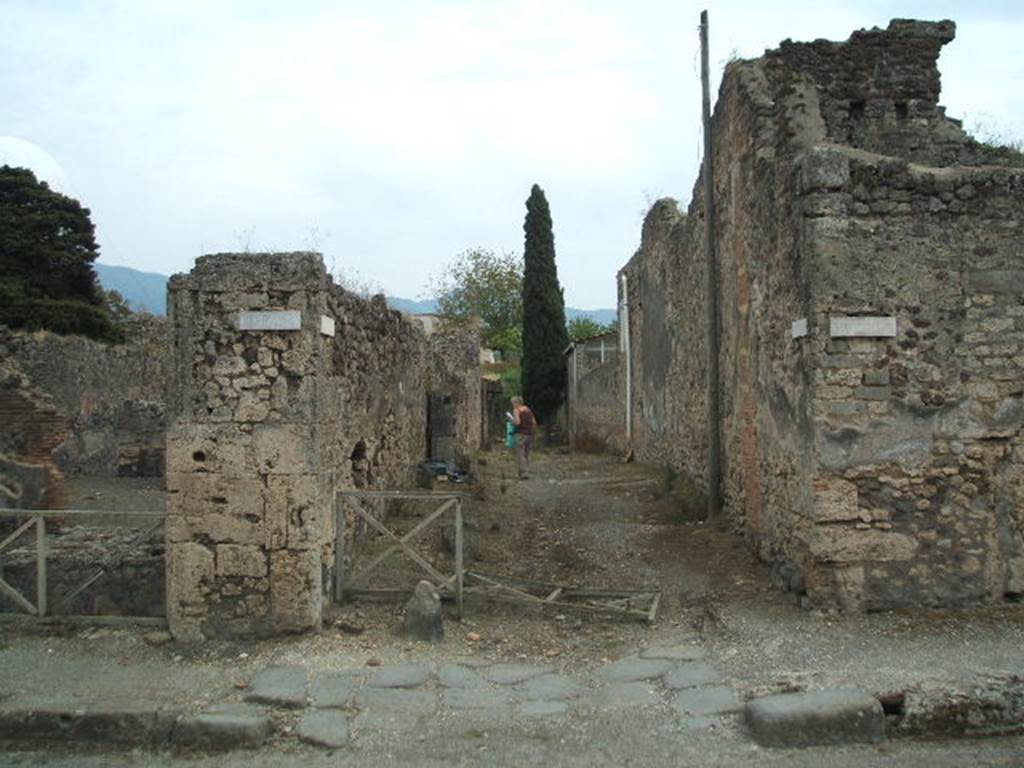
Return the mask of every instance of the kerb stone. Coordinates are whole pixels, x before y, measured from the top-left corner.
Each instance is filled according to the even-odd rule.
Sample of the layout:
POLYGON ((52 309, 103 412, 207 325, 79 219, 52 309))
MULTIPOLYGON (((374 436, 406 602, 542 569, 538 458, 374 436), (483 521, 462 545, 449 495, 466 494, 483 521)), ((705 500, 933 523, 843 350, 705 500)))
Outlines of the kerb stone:
POLYGON ((880 702, 866 692, 853 689, 840 689, 820 692, 771 695, 748 702, 744 710, 744 719, 753 738, 762 746, 798 747, 828 744, 878 742, 884 738, 884 716, 880 702))
POLYGON ((175 729, 173 739, 175 743, 193 748, 215 750, 243 747, 255 748, 261 746, 272 731, 270 720, 260 708, 243 705, 228 705, 214 706, 200 715, 180 722, 175 729))

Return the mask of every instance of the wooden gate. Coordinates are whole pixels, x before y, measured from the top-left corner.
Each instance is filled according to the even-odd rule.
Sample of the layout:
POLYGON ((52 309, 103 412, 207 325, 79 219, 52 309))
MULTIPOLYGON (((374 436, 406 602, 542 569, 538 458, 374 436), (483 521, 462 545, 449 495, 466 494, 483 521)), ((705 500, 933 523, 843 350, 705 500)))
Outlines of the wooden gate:
MULTIPOLYGON (((97 623, 165 623, 165 619, 156 617, 122 616, 77 616, 60 614, 61 610, 113 568, 137 545, 163 527, 167 513, 160 511, 52 510, 0 509, 0 518, 28 518, 0 543, 0 554, 35 527, 34 551, 36 570, 36 599, 35 603, 2 578, 2 569, 0 569, 0 592, 25 613, 40 620, 48 618, 63 621, 81 621, 97 623), (46 519, 71 520, 94 519, 98 517, 139 518, 150 520, 151 524, 126 544, 109 552, 90 575, 65 594, 55 597, 53 609, 49 607, 47 562, 50 553, 47 543, 46 519)), ((12 614, 0 614, 1 618, 9 618, 12 614)))
POLYGON ((463 494, 407 491, 361 490, 357 491, 337 491, 335 498, 335 518, 336 522, 334 592, 335 600, 340 602, 346 594, 355 597, 392 597, 410 590, 372 588, 368 586, 370 574, 396 554, 402 554, 418 566, 441 595, 454 595, 458 617, 462 618, 464 573, 463 554, 463 494), (345 541, 347 514, 343 502, 346 498, 356 500, 391 500, 408 499, 436 501, 439 505, 409 531, 401 535, 387 527, 384 522, 358 504, 350 505, 356 516, 391 542, 391 546, 371 559, 369 563, 350 575, 345 572, 345 541), (443 574, 412 546, 412 542, 434 524, 442 520, 449 511, 453 515, 454 529, 454 574, 443 574))

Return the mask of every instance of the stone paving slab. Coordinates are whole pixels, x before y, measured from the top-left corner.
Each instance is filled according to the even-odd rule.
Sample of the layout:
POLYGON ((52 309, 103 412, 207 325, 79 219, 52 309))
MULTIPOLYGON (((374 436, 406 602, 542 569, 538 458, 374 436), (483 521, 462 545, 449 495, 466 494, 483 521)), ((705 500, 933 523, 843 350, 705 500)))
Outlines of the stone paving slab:
POLYGON ((732 713, 740 711, 741 704, 735 691, 730 688, 721 686, 691 688, 679 691, 672 699, 672 704, 681 714, 691 717, 705 717, 711 715, 732 713))
POLYGON ((645 659, 634 657, 627 657, 607 665, 597 670, 594 674, 594 679, 606 682, 634 682, 659 678, 672 669, 676 665, 672 661, 660 659, 645 659))
POLYGON ((751 734, 761 746, 797 747, 846 743, 874 743, 884 739, 885 719, 880 702, 867 692, 855 689, 838 689, 817 692, 778 694, 752 700, 744 707, 744 719, 751 734))
POLYGON ((602 710, 607 710, 631 707, 639 707, 655 705, 662 703, 660 697, 650 684, 642 682, 625 682, 608 684, 590 693, 582 700, 583 704, 592 708, 602 710))
POLYGON ((510 663, 503 663, 494 665, 485 669, 484 674, 487 679, 499 685, 513 685, 551 672, 552 668, 548 666, 538 666, 510 663))
POLYGON ((561 701, 577 697, 584 689, 577 681, 557 674, 546 674, 515 685, 512 689, 513 694, 521 701, 561 701))
POLYGON ((320 675, 314 682, 310 690, 313 706, 319 708, 344 708, 352 698, 359 679, 350 674, 342 672, 328 672, 320 675))
POLYGON ((362 712, 373 711, 414 715, 428 715, 435 712, 438 702, 438 695, 430 691, 425 691, 402 689, 374 688, 365 688, 358 691, 355 698, 356 705, 362 712))
POLYGON ((421 664, 401 664, 381 667, 366 684, 374 688, 413 688, 421 685, 431 678, 432 672, 429 666, 421 664))
POLYGON ((703 662, 693 662, 680 664, 667 672, 663 678, 663 683, 669 690, 676 690, 694 687, 720 684, 722 679, 721 674, 712 666, 703 662))
POLYGON ((558 701, 527 701, 520 704, 516 709, 516 714, 526 718, 547 719, 551 719, 560 717, 566 714, 568 710, 568 704, 558 701))
POLYGON ((337 748, 347 745, 349 737, 348 719, 344 714, 336 710, 311 710, 304 715, 297 726, 297 734, 301 740, 319 746, 330 748, 337 748))
POLYGON ((254 748, 261 746, 272 732, 272 725, 265 711, 258 707, 242 704, 222 704, 210 708, 197 716, 183 720, 174 728, 173 741, 177 744, 199 749, 219 750, 243 747, 254 748))
POLYGON ((463 665, 457 664, 444 664, 438 670, 438 678, 441 684, 447 688, 468 689, 481 689, 490 687, 488 681, 478 672, 463 665))
POLYGON ((291 708, 301 708, 307 705, 307 670, 300 666, 280 666, 264 669, 253 678, 244 697, 246 701, 251 702, 291 708))
POLYGON ((507 720, 511 714, 512 705, 508 698, 500 692, 491 690, 481 691, 454 689, 450 689, 443 692, 442 697, 442 703, 451 710, 458 712, 460 716, 467 716, 479 719, 498 720, 507 720))
POLYGON ((420 727, 420 720, 418 716, 405 713, 390 711, 367 711, 359 714, 351 721, 351 729, 356 732, 365 731, 380 731, 401 732, 412 731, 420 727))
POLYGON ((642 659, 658 659, 674 661, 698 661, 703 660, 706 656, 706 652, 702 647, 695 645, 679 645, 681 646, 661 647, 651 647, 643 649, 639 654, 642 659))

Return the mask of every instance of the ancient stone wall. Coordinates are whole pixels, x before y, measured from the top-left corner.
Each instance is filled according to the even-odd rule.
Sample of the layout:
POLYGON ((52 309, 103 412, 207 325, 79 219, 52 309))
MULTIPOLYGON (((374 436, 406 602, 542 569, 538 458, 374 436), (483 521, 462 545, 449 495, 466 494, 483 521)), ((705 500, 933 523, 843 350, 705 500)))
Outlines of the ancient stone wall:
POLYGON ((65 473, 107 476, 159 476, 163 474, 166 396, 170 357, 166 320, 151 316, 136 316, 125 321, 126 342, 119 344, 106 344, 78 336, 64 336, 46 332, 26 333, 0 328, 0 357, 10 359, 33 386, 49 399, 56 411, 69 424, 65 437, 55 448, 54 460, 65 473))
MULTIPOLYGON (((64 507, 65 491, 63 477, 53 458, 54 449, 67 437, 69 427, 67 419, 60 415, 50 399, 42 392, 36 389, 10 358, 0 358, 0 481, 0 508, 15 509, 50 509, 64 507)), ((0 519, 0 530, 6 531, 11 525, 11 521, 0 519)))
POLYGON ((467 466, 473 452, 481 447, 483 440, 483 390, 480 366, 480 337, 477 327, 437 329, 428 336, 428 356, 427 387, 430 393, 442 401, 442 414, 431 414, 431 458, 452 461, 467 466))
POLYGON ((598 452, 605 451, 620 453, 625 451, 625 423, 623 409, 623 389, 619 363, 619 340, 616 332, 574 343, 567 354, 568 375, 567 395, 568 426, 570 445, 574 450, 598 452))
MULTIPOLYGON (((431 369, 424 332, 378 298, 365 301, 333 285, 316 253, 287 254, 224 254, 201 257, 190 274, 172 277, 168 294, 175 352, 174 418, 168 438, 168 615, 173 633, 181 638, 278 634, 319 628, 324 601, 330 598, 334 558, 333 494, 338 488, 399 487, 411 481, 426 448, 426 407, 431 369)), ((472 409, 479 415, 479 393, 472 409)), ((478 358, 472 364, 479 381, 478 358)))
MULTIPOLYGON (((714 180, 722 327, 720 356, 724 494, 728 516, 772 568, 778 582, 814 605, 861 609, 977 602, 1021 593, 1023 565, 1021 456, 1024 277, 1020 251, 1024 188, 1021 160, 972 142, 938 105, 937 52, 953 37, 953 24, 895 21, 888 29, 856 33, 847 43, 789 43, 757 60, 728 66, 714 115, 714 180)), ((671 201, 658 202, 645 220, 641 249, 620 273, 620 300, 628 307, 633 443, 640 458, 666 463, 706 483, 704 204, 699 181, 687 216, 680 215, 671 201)))

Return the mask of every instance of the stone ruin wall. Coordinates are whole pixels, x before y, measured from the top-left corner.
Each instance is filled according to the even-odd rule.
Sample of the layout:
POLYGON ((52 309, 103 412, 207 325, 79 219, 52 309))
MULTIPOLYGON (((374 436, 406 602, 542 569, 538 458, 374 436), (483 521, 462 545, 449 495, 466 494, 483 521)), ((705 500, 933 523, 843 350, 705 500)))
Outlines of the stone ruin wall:
MULTIPOLYGON (((51 399, 33 385, 10 358, 0 358, 0 422, 3 426, 0 436, 0 509, 42 509, 63 507, 65 500, 64 478, 53 459, 53 452, 66 438, 69 428, 68 421, 58 412, 51 399)), ((0 532, 7 532, 17 526, 14 520, 0 518, 0 532)))
POLYGON ((612 452, 621 454, 626 450, 624 421, 622 410, 623 390, 618 359, 619 343, 617 334, 608 334, 603 338, 605 359, 602 363, 601 339, 575 343, 566 359, 569 367, 567 401, 570 444, 574 450, 596 452, 612 452))
POLYGON ((426 398, 432 384, 460 382, 468 391, 459 413, 467 444, 458 448, 467 453, 479 443, 479 360, 464 353, 465 339, 449 354, 429 345, 422 330, 377 297, 367 302, 333 285, 318 254, 224 254, 201 257, 190 274, 173 277, 168 292, 176 362, 174 418, 168 437, 168 616, 177 638, 265 635, 319 629, 325 602, 331 598, 335 528, 332 499, 335 490, 346 488, 393 488, 411 483, 417 463, 426 456, 426 398), (239 330, 240 312, 299 312, 301 327, 294 330, 239 330))
MULTIPOLYGON (((103 476, 162 476, 164 469, 164 445, 166 393, 170 359, 166 320, 151 316, 135 316, 125 321, 126 342, 110 345, 78 336, 64 336, 47 332, 27 333, 0 327, 0 358, 7 360, 67 423, 66 432, 53 448, 53 460, 63 473, 103 476)), ((4 419, 4 434, 10 434, 13 422, 4 419)))
POLYGON ((453 433, 450 449, 445 449, 460 466, 468 469, 474 454, 484 444, 484 392, 480 361, 480 334, 476 327, 437 330, 427 336, 427 391, 452 398, 454 422, 448 429, 453 433))
MULTIPOLYGON (((977 145, 938 107, 937 53, 953 36, 953 24, 895 21, 888 29, 855 33, 847 43, 786 44, 760 59, 728 66, 715 113, 715 181, 723 323, 721 348, 723 468, 727 513, 773 570, 776 580, 814 605, 868 610, 910 605, 954 605, 1019 595, 1022 581, 1024 482, 1021 458, 1024 274, 1020 251, 1024 190, 1023 158, 977 145), (895 334, 848 335, 895 321, 895 334), (831 331, 835 320, 860 329, 831 331)), ((664 462, 706 483, 705 333, 702 183, 698 182, 688 215, 679 214, 671 200, 658 202, 646 219, 640 251, 625 267, 632 344, 634 444, 641 459, 664 462)))

